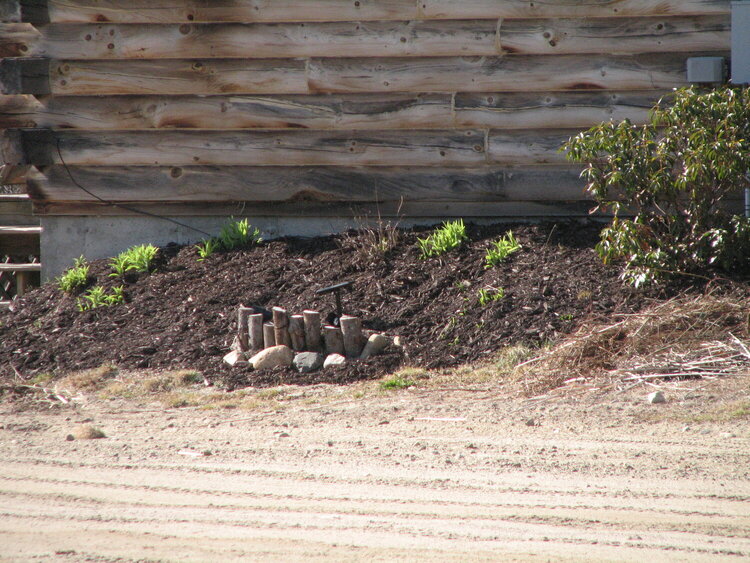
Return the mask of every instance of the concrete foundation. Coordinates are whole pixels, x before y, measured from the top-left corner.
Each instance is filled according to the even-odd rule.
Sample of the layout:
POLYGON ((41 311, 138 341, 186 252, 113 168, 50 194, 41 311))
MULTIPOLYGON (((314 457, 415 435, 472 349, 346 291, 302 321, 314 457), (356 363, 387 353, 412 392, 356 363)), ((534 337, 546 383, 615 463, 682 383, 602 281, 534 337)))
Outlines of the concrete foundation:
MULTIPOLYGON (((147 217, 104 217, 46 216, 41 218, 42 232, 41 245, 42 281, 50 281, 72 266, 74 260, 83 254, 88 260, 111 257, 134 245, 150 243, 161 247, 171 242, 185 244, 198 242, 207 237, 204 233, 166 221, 147 217)), ((251 224, 260 229, 265 240, 286 236, 314 236, 327 235, 358 226, 355 220, 348 218, 298 218, 248 217, 251 224)), ((225 217, 191 217, 174 217, 177 221, 215 236, 227 221, 225 217)), ((445 218, 421 218, 417 221, 401 220, 398 225, 406 227, 416 224, 432 224, 441 222, 445 218)))

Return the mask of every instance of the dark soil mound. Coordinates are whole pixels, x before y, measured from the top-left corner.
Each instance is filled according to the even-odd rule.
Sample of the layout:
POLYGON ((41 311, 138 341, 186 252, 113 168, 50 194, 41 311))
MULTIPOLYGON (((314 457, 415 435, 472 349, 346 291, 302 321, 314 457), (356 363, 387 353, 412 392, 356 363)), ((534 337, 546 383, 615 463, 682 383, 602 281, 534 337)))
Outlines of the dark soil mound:
MULTIPOLYGON (((599 232, 595 225, 572 224, 469 226, 470 243, 442 257, 422 260, 415 245, 418 236, 426 236, 423 229, 402 232, 398 246, 384 257, 370 259, 362 249, 366 242, 362 233, 306 239, 292 238, 275 240, 248 250, 216 254, 199 263, 195 248, 170 245, 161 250, 157 271, 125 283, 126 304, 78 312, 75 297, 61 293, 53 283, 31 292, 12 311, 0 319, 0 378, 12 377, 17 372, 28 378, 39 372, 90 368, 109 362, 125 368, 193 368, 229 386, 330 381, 343 382, 376 376, 403 363, 427 367, 446 366, 483 359, 504 345, 522 342, 539 343, 569 332, 586 317, 640 309, 645 299, 619 282, 617 269, 603 266, 593 250, 599 232), (362 316, 364 327, 403 337, 407 345, 408 358, 395 352, 337 370, 302 376, 291 370, 257 372, 224 366, 221 359, 230 347, 238 305, 282 306, 294 314, 313 307, 325 315, 334 309, 332 296, 316 296, 316 289, 344 281, 354 282, 353 291, 344 295, 345 313, 362 316), (486 270, 483 259, 488 244, 511 227, 523 248, 500 266, 486 270), (478 290, 503 288, 505 296, 484 306, 479 304, 478 290)), ((92 282, 110 287, 122 283, 110 277, 107 261, 102 260, 91 263, 92 282)))

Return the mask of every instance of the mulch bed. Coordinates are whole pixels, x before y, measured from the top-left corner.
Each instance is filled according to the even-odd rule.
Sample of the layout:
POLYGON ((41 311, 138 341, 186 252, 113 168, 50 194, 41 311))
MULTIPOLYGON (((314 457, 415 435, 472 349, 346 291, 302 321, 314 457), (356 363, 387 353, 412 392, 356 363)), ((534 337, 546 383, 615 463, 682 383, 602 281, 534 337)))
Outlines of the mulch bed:
MULTIPOLYGON (((81 312, 76 308, 76 297, 62 294, 53 282, 27 294, 12 312, 0 316, 0 381, 19 376, 28 379, 41 372, 67 372, 112 363, 122 368, 200 369, 209 380, 229 386, 331 382, 342 383, 375 377, 404 364, 429 368, 450 366, 489 358, 501 347, 516 343, 539 344, 574 330, 584 319, 641 309, 649 298, 621 284, 617 268, 604 267, 592 248, 598 238, 598 226, 583 221, 566 224, 467 226, 471 240, 460 249, 438 258, 420 259, 415 239, 428 231, 418 228, 401 232, 399 245, 384 257, 371 259, 363 251, 364 235, 353 232, 329 237, 277 239, 247 250, 218 253, 199 263, 195 247, 171 245, 161 249, 156 272, 128 280, 125 286, 126 304, 81 312), (315 308, 325 316, 334 310, 332 295, 317 296, 314 290, 344 281, 353 281, 353 291, 344 294, 345 313, 362 317, 364 327, 404 337, 408 356, 393 352, 339 369, 326 370, 303 376, 290 369, 259 372, 225 366, 221 359, 230 349, 238 305, 282 306, 292 314, 315 308), (511 228, 523 248, 499 267, 485 269, 484 256, 488 244, 511 228), (479 289, 504 288, 505 298, 483 306, 478 303, 479 289)), ((92 282, 110 287, 122 282, 109 277, 108 260, 91 263, 92 282)))

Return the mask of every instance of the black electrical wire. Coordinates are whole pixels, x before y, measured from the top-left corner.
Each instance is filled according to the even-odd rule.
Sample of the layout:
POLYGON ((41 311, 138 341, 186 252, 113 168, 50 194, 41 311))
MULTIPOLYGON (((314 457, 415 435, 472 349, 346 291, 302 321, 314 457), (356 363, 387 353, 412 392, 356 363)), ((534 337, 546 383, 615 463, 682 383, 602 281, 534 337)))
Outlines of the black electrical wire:
POLYGON ((166 221, 194 231, 211 238, 212 235, 202 230, 177 220, 167 217, 114 202, 108 201, 93 193, 78 182, 73 176, 61 153, 59 137, 56 141, 56 147, 59 158, 73 184, 91 197, 106 205, 118 208, 137 214, 166 221))

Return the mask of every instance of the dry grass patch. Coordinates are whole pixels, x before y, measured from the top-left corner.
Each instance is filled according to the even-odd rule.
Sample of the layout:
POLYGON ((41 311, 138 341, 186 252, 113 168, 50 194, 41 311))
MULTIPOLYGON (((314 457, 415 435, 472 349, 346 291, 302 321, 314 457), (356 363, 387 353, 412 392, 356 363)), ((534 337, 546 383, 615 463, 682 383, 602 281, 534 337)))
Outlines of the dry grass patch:
POLYGON ((750 373, 750 347, 748 343, 748 314, 750 299, 746 295, 722 296, 706 295, 698 297, 679 297, 658 304, 638 314, 621 315, 613 324, 590 323, 583 325, 572 335, 546 352, 520 365, 514 372, 514 378, 520 382, 528 395, 536 395, 571 382, 579 382, 604 377, 612 385, 625 388, 641 383, 750 373))
POLYGON ((57 388, 75 391, 93 391, 101 388, 118 375, 118 370, 115 366, 108 364, 104 364, 96 368, 73 372, 60 379, 56 384, 57 388))

